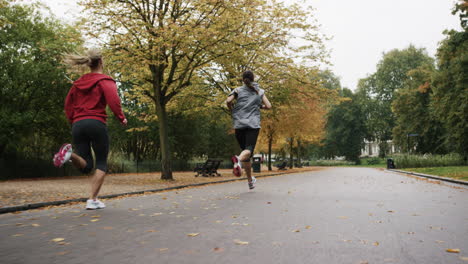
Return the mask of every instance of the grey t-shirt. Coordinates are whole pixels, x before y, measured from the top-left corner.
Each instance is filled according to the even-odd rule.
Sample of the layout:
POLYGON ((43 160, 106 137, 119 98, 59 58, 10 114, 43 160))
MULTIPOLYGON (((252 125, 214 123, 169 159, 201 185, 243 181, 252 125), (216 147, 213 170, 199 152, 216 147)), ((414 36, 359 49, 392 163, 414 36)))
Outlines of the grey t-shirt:
POLYGON ((258 93, 258 94, 254 91, 245 85, 234 89, 229 95, 235 95, 237 100, 232 112, 233 124, 234 129, 251 128, 260 128, 260 110, 262 103, 262 99, 264 95, 264 90, 260 88, 258 84, 254 82, 252 84, 258 93))

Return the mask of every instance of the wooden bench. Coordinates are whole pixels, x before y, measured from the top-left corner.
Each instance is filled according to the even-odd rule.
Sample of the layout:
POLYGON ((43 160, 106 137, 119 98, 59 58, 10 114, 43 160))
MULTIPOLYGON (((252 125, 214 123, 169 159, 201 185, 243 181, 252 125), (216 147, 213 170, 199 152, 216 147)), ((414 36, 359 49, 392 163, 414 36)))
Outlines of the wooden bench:
POLYGON ((196 177, 200 176, 206 177, 213 176, 211 177, 217 176, 221 176, 221 174, 217 172, 217 170, 221 164, 222 160, 220 160, 208 159, 205 163, 201 163, 199 164, 194 168, 194 172, 196 172, 195 178, 196 177))
POLYGON ((280 164, 279 164, 275 166, 279 169, 277 170, 286 170, 287 165, 288 165, 287 161, 285 161, 280 164))

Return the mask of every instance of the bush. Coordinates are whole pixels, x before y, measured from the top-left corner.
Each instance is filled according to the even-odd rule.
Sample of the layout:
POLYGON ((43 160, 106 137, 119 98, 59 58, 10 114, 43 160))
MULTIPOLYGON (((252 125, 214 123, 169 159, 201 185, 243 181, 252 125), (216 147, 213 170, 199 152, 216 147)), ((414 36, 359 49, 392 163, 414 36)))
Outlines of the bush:
POLYGON ((393 159, 397 168, 409 168, 432 167, 454 166, 467 165, 463 158, 460 154, 452 153, 454 154, 440 155, 433 155, 429 154, 423 155, 415 155, 407 154, 395 155, 393 159))
POLYGON ((375 165, 383 163, 383 159, 376 157, 372 158, 366 159, 367 164, 370 165, 375 165))
POLYGON ((313 166, 346 166, 355 165, 355 162, 348 161, 342 160, 315 160, 317 161, 312 161, 311 164, 313 166))

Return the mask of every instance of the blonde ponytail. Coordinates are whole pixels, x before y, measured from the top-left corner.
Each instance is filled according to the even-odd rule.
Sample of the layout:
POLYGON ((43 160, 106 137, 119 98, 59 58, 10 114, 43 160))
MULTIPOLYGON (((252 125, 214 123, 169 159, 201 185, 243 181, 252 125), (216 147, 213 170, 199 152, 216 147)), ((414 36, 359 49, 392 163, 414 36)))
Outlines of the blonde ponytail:
POLYGON ((82 65, 86 65, 91 68, 96 68, 99 64, 99 63, 102 58, 102 54, 100 50, 96 49, 91 49, 86 52, 86 55, 66 54, 65 55, 64 62, 72 66, 82 65))

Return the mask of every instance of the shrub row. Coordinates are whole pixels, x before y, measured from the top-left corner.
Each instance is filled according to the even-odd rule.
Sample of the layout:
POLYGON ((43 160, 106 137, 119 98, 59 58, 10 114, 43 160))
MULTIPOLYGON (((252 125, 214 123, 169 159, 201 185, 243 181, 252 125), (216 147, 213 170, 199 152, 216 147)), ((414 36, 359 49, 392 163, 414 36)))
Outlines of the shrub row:
POLYGON ((455 166, 462 166, 467 164, 462 155, 454 153, 450 154, 444 155, 434 155, 430 154, 422 155, 402 154, 396 155, 393 157, 395 164, 397 168, 409 168, 432 167, 455 166))

